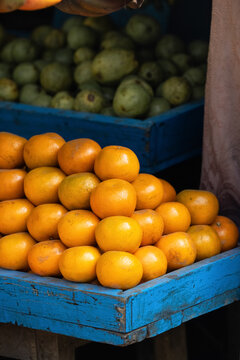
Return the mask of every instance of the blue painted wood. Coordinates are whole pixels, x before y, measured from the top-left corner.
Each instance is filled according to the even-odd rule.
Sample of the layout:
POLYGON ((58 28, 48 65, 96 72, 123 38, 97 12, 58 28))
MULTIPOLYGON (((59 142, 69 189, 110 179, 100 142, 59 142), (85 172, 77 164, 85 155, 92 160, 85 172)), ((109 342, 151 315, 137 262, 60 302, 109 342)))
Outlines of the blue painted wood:
POLYGON ((10 323, 36 329, 44 330, 84 339, 122 346, 141 341, 145 338, 155 336, 179 325, 184 322, 240 299, 240 247, 237 248, 170 273, 126 291, 105 288, 94 284, 76 284, 62 279, 44 278, 30 274, 0 269, 0 323, 10 323))
POLYGON ((6 131, 15 133, 28 138, 35 134, 51 131, 59 133, 67 140, 79 137, 87 137, 99 142, 100 146, 114 145, 121 145, 131 148, 138 156, 141 166, 141 172, 147 172, 154 173, 201 153, 202 145, 203 115, 204 100, 196 101, 171 110, 161 115, 143 120, 105 116, 97 114, 79 113, 72 111, 67 111, 48 108, 41 108, 22 104, 6 102, 0 102, 0 131, 6 131))

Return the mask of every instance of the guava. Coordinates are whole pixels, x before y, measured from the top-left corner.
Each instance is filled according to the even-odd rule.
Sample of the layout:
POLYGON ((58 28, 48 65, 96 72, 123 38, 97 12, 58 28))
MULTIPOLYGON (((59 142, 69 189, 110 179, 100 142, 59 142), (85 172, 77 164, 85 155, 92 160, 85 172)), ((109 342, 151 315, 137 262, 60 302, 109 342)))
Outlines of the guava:
POLYGON ((167 59, 159 58, 157 61, 160 66, 162 69, 164 74, 164 78, 166 79, 172 76, 174 76, 178 75, 179 71, 176 65, 169 59, 167 59))
POLYGON ((154 44, 158 39, 161 33, 161 29, 160 24, 155 18, 149 15, 143 14, 136 14, 131 16, 127 23, 125 28, 126 34, 138 44, 144 45, 148 46, 154 44))
POLYGON ((79 26, 72 27, 69 31, 67 35, 67 42, 69 47, 74 50, 78 49, 80 47, 88 47, 93 48, 96 46, 97 42, 97 33, 91 28, 87 26, 83 25, 79 25, 79 26))
POLYGON ((89 112, 94 113, 100 113, 105 104, 105 102, 104 97, 97 91, 93 90, 89 90, 85 89, 87 90, 83 90, 78 93, 75 99, 74 105, 74 109, 77 111, 89 112))
POLYGON ((207 41, 201 40, 192 40, 188 45, 188 53, 192 56, 196 63, 196 64, 200 64, 207 61, 209 44, 208 43, 207 41))
POLYGON ((12 80, 7 78, 4 78, 0 79, 0 99, 4 101, 14 101, 18 99, 19 93, 17 84, 12 80))
POLYGON ((71 65, 73 62, 73 52, 70 48, 66 47, 62 48, 56 49, 54 57, 54 60, 57 62, 59 62, 67 65, 71 65))
POLYGON ((33 63, 39 72, 41 72, 42 69, 48 64, 49 64, 49 61, 42 59, 36 59, 38 60, 34 60, 33 63))
POLYGON ((84 47, 80 47, 74 52, 73 59, 74 63, 77 65, 85 61, 91 60, 95 57, 96 53, 92 48, 84 47))
POLYGON ((122 80, 118 87, 118 88, 122 86, 127 86, 131 84, 141 85, 148 93, 152 98, 154 94, 152 87, 151 86, 151 85, 142 78, 137 75, 128 75, 122 80))
POLYGON ((155 52, 157 58, 161 58, 170 59, 174 54, 179 53, 183 53, 185 50, 185 45, 183 41, 177 36, 172 34, 167 34, 162 36, 160 40, 156 43, 155 52))
POLYGON ((44 107, 50 107, 52 97, 49 95, 45 93, 41 93, 32 101, 31 105, 35 106, 44 107))
POLYGON ((102 89, 100 85, 94 80, 90 79, 80 83, 78 87, 80 91, 81 90, 93 90, 97 91, 101 93, 102 91, 102 89))
POLYGON ((13 56, 12 52, 14 41, 15 40, 13 40, 9 42, 4 45, 1 50, 1 60, 4 62, 8 63, 12 63, 13 61, 13 56))
POLYGON ((149 111, 148 112, 147 117, 151 117, 154 116, 159 115, 171 109, 170 103, 164 98, 162 97, 154 97, 151 102, 150 105, 149 111))
POLYGON ((113 109, 115 113, 119 116, 123 117, 136 118, 144 116, 148 112, 152 98, 148 91, 139 83, 132 82, 128 84, 119 86, 116 91, 113 101, 113 109))
POLYGON ((30 62, 37 58, 38 54, 38 49, 36 45, 29 39, 25 38, 18 38, 13 41, 12 48, 12 56, 13 62, 17 63, 26 62, 30 62))
POLYGON ((79 64, 75 67, 73 77, 74 75, 74 80, 78 85, 89 80, 94 80, 94 78, 92 72, 92 61, 88 60, 90 61, 85 61, 79 64))
POLYGON ((108 16, 103 16, 99 17, 87 17, 83 20, 83 24, 93 29, 99 33, 101 34, 106 32, 114 28, 114 25, 110 17, 108 16))
POLYGON ((31 104, 35 99, 37 97, 41 94, 45 94, 45 92, 39 85, 35 84, 29 84, 25 85, 21 88, 19 96, 19 102, 26 104, 31 104))
POLYGON ((146 62, 141 65, 139 71, 138 70, 138 75, 153 86, 155 86, 164 79, 164 75, 162 70, 158 63, 154 61, 150 61, 152 62, 146 62))
POLYGON ((168 100, 171 105, 176 106, 183 104, 189 101, 189 100, 191 96, 192 90, 190 85, 186 79, 178 76, 179 77, 172 77, 168 79, 163 83, 162 88, 162 96, 167 100, 168 100))
POLYGON ((117 31, 116 36, 112 36, 108 38, 102 40, 100 44, 100 48, 103 49, 110 49, 115 48, 122 49, 133 50, 135 49, 135 45, 132 39, 129 37, 121 33, 118 33, 117 31))
POLYGON ((202 85, 205 83, 206 78, 205 73, 203 69, 199 67, 192 67, 188 69, 183 75, 184 78, 187 79, 191 86, 202 85))
POLYGON ((73 110, 74 104, 74 99, 69 93, 65 91, 61 91, 54 95, 51 100, 50 106, 54 108, 62 109, 67 110, 73 110))
POLYGON ((180 74, 181 74, 188 70, 191 66, 192 59, 191 56, 185 53, 176 53, 178 54, 174 54, 171 58, 172 62, 176 65, 179 70, 180 74))
POLYGON ((71 16, 67 18, 64 22, 62 26, 62 30, 67 33, 68 33, 71 28, 74 27, 81 25, 82 25, 84 18, 80 16, 71 16))
POLYGON ((60 91, 67 90, 71 87, 72 83, 72 72, 70 68, 66 65, 59 63, 55 62, 47 65, 43 68, 40 74, 40 82, 42 87, 47 91, 51 93, 56 93, 60 91))
POLYGON ((201 85, 197 85, 199 86, 194 86, 192 89, 192 98, 190 99, 195 100, 199 100, 203 98, 205 94, 205 86, 201 85))
POLYGON ((42 46, 44 45, 44 41, 47 35, 51 32, 52 28, 51 26, 47 25, 43 24, 45 25, 36 26, 38 27, 34 28, 31 34, 31 38, 33 42, 37 44, 38 46, 42 46))
POLYGON ((110 84, 119 82, 123 77, 133 72, 137 69, 138 63, 135 58, 135 55, 133 51, 122 49, 110 49, 106 50, 101 50, 95 57, 92 62, 92 73, 95 79, 102 84, 110 84))
POLYGON ((2 62, 0 62, 0 79, 3 78, 11 78, 11 73, 12 68, 10 64, 2 62))
POLYGON ((104 107, 101 111, 100 113, 103 115, 107 116, 111 116, 115 117, 116 115, 114 111, 112 106, 108 106, 110 107, 104 107))
POLYGON ((37 83, 39 79, 39 72, 36 67, 33 63, 20 63, 14 68, 12 76, 13 80, 20 86, 27 85, 25 84, 37 83))
POLYGON ((58 29, 52 29, 45 37, 43 43, 44 47, 48 48, 49 49, 58 49, 64 47, 66 40, 66 36, 64 32, 62 30, 58 29))

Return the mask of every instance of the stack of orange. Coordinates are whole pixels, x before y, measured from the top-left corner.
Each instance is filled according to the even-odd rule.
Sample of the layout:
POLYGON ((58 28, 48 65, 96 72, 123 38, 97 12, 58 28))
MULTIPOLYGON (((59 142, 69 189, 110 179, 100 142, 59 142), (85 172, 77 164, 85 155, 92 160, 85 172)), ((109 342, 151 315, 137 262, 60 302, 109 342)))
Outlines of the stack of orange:
POLYGON ((136 154, 128 148, 120 146, 107 146, 103 148, 94 140, 83 138, 67 141, 55 133, 38 134, 28 139, 10 133, 0 132, 0 267, 15 270, 28 271, 41 276, 57 276, 73 282, 96 282, 100 285, 113 288, 128 289, 140 283, 162 276, 168 271, 178 269, 237 246, 239 233, 236 224, 230 219, 219 215, 219 203, 215 195, 209 191, 193 190, 184 190, 177 194, 173 186, 167 181, 150 174, 140 173, 140 165, 136 154))

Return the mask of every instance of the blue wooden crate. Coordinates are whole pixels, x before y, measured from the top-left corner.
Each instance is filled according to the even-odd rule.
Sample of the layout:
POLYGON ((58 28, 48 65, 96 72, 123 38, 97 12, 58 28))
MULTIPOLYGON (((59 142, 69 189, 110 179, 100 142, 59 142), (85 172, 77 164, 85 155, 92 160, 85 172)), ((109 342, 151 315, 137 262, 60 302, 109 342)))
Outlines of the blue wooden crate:
POLYGON ((67 140, 81 137, 90 138, 98 142, 101 146, 114 145, 119 145, 131 148, 138 156, 141 166, 141 172, 156 173, 161 170, 197 155, 201 154, 202 144, 204 101, 200 100, 172 109, 164 114, 143 120, 131 119, 116 117, 105 116, 97 114, 83 113, 78 112, 36 107, 17 103, 3 102, 0 101, 0 131, 12 132, 28 138, 35 134, 46 132, 57 132, 67 140))
POLYGON ((8 323, 88 340, 122 346, 128 345, 162 333, 187 321, 236 301, 240 300, 240 247, 231 250, 165 275, 125 291, 105 288, 95 284, 79 284, 55 278, 44 278, 27 273, 0 269, 0 323, 8 323))

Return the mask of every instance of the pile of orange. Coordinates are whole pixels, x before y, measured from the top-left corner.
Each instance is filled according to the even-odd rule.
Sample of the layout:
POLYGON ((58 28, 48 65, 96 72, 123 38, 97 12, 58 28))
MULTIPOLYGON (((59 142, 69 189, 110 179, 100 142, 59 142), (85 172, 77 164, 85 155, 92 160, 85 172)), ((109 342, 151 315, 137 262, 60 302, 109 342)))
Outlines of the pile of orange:
POLYGON ((102 148, 95 140, 83 138, 66 141, 57 133, 47 133, 35 135, 28 139, 6 132, 0 132, 0 267, 7 269, 31 272, 40 276, 53 276, 76 282, 93 282, 103 286, 122 289, 129 289, 140 283, 159 277, 169 272, 236 247, 239 235, 238 228, 232 220, 219 214, 219 203, 217 197, 209 191, 195 190, 184 190, 177 194, 173 186, 167 181, 150 174, 140 172, 140 164, 136 155, 131 149, 121 146, 107 146, 102 148))

